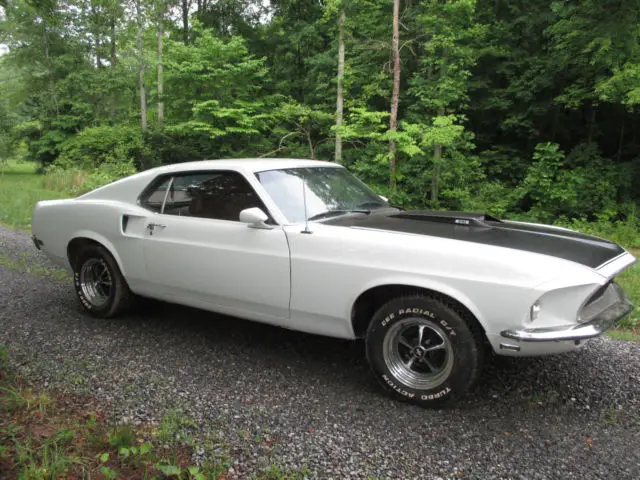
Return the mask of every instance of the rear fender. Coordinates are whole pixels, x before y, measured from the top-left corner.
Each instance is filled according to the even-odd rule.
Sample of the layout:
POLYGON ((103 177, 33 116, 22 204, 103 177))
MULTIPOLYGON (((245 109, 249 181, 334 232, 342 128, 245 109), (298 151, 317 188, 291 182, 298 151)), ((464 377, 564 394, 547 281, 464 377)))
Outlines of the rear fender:
POLYGON ((123 263, 114 246, 107 238, 95 232, 84 230, 80 230, 75 232, 71 239, 69 243, 75 239, 80 238, 86 238, 94 241, 100 244, 109 251, 115 260, 119 268, 123 275, 126 275, 123 263))

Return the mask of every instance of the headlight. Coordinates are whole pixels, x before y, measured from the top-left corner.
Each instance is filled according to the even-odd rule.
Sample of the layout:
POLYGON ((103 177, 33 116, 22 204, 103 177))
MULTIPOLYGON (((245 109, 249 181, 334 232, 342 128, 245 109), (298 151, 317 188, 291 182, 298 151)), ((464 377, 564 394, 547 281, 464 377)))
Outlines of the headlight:
MULTIPOLYGON (((585 284, 553 289, 545 292, 529 307, 529 311, 525 315, 525 323, 528 324, 535 322, 535 326, 539 328, 554 327, 558 326, 578 323, 578 314, 584 306, 588 298, 601 286, 594 284, 585 284)), ((585 317, 592 312, 585 311, 583 317, 585 317)))

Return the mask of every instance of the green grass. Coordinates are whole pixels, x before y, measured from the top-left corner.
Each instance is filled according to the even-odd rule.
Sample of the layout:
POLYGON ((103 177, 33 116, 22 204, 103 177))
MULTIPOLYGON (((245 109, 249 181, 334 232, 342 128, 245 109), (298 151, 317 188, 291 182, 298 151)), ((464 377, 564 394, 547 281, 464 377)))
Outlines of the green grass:
POLYGON ((640 342, 640 329, 615 329, 607 332, 607 336, 614 339, 627 341, 640 342))
POLYGON ((5 267, 11 270, 43 277, 58 280, 67 280, 72 277, 70 273, 64 269, 56 267, 47 267, 39 264, 35 261, 31 260, 31 255, 27 253, 23 253, 19 259, 10 258, 10 257, 4 254, 0 253, 0 265, 5 267))
MULTIPOLYGON (((640 329, 640 262, 638 262, 617 277, 616 281, 625 291, 630 298, 636 309, 623 319, 620 325, 620 328, 634 329, 640 329)), ((640 258, 640 250, 636 249, 630 251, 636 258, 640 258)), ((635 334, 638 335, 639 331, 635 334)))
POLYGON ((63 192, 50 190, 45 187, 45 176, 36 174, 37 165, 32 162, 23 162, 9 161, 7 167, 0 167, 0 223, 9 227, 30 230, 31 214, 36 203, 41 200, 64 198, 66 196, 63 192))

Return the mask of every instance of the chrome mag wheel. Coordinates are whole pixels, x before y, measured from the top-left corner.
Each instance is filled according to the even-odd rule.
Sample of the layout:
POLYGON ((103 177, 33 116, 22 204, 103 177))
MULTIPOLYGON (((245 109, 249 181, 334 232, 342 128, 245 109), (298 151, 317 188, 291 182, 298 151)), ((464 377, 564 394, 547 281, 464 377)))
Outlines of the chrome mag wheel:
POLYGON ((80 287, 86 300, 96 308, 101 308, 107 304, 109 300, 113 286, 111 274, 104 260, 97 258, 90 258, 83 263, 80 272, 80 287))
POLYGON ((396 323, 386 333, 383 343, 383 359, 390 373, 400 382, 408 387, 419 390, 433 389, 442 384, 450 376, 454 363, 454 355, 451 343, 444 331, 436 324, 425 319, 411 317, 396 323))

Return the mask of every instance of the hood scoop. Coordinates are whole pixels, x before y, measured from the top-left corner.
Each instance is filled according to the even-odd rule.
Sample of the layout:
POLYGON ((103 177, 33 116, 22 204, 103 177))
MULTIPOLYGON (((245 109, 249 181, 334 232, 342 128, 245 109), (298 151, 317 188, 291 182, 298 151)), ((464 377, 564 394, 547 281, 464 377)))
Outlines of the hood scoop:
POLYGON ((394 218, 412 220, 427 222, 441 223, 460 226, 481 227, 487 228, 493 226, 490 224, 501 223, 500 219, 484 213, 476 213, 453 211, 411 211, 398 213, 390 216, 394 218))

